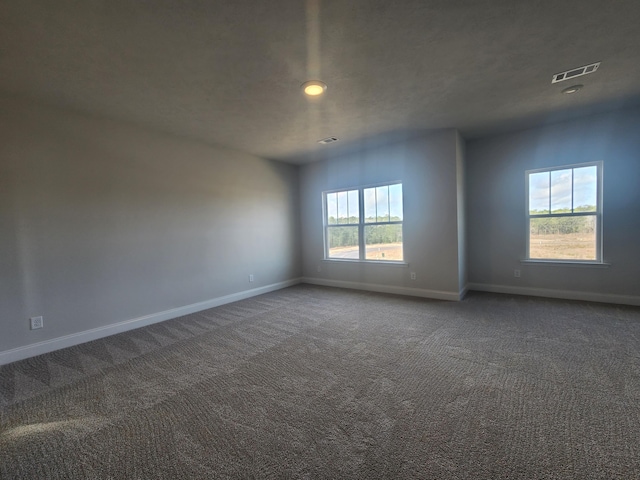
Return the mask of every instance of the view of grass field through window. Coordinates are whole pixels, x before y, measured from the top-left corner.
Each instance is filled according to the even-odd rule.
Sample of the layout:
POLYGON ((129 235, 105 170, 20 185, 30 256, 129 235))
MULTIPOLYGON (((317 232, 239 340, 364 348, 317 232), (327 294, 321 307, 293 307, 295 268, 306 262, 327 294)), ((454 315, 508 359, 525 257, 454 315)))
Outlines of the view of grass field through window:
POLYGON ((403 219, 402 184, 395 184, 354 190, 326 193, 326 238, 328 259, 358 259, 388 261, 403 261, 402 224, 403 219), (361 210, 363 214, 362 222, 360 216, 361 210), (360 256, 362 248, 365 254, 360 256))
POLYGON ((541 172, 529 173, 529 259, 597 260, 598 230, 598 197, 597 193, 598 177, 598 165, 589 165, 541 172))

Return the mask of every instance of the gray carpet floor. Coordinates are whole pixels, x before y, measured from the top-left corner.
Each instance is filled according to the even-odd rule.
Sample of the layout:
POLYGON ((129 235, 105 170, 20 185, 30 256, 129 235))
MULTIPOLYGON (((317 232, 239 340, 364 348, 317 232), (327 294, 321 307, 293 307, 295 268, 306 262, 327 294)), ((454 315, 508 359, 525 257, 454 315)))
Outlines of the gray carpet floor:
POLYGON ((640 308, 471 292, 463 302, 446 302, 301 285, 0 367, 0 479, 209 479, 314 478, 341 479, 640 479, 640 308))

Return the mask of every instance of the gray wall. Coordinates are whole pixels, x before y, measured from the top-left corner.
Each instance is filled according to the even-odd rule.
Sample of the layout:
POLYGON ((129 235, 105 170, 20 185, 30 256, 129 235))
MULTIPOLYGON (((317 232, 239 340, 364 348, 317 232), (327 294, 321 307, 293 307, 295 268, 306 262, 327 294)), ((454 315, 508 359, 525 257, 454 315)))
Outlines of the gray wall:
POLYGON ((468 280, 467 271, 467 247, 466 212, 467 208, 466 201, 466 143, 460 133, 456 131, 456 175, 457 197, 457 212, 458 234, 458 262, 459 290, 462 291, 466 288, 468 280))
POLYGON ((457 130, 447 129, 421 138, 408 140, 385 146, 362 150, 335 158, 302 166, 300 173, 301 213, 303 256, 303 275, 307 279, 321 283, 338 285, 342 282, 373 286, 380 285, 393 287, 390 291, 429 296, 442 292, 453 298, 460 294, 461 273, 465 269, 459 265, 459 255, 465 245, 459 243, 458 215, 464 211, 458 207, 464 193, 459 191, 463 176, 459 173, 464 161, 463 153, 458 147, 461 142, 457 130), (402 180, 404 197, 404 254, 408 267, 366 263, 323 261, 322 192, 326 190, 367 185, 402 180), (416 272, 416 281, 410 280, 410 272, 416 272))
POLYGON ((640 225, 640 108, 468 142, 452 129, 373 148, 368 148, 298 168, 135 127, 0 96, 0 352, 204 301, 305 276, 308 280, 346 286, 356 285, 413 294, 455 298, 469 281, 472 287, 501 287, 527 293, 536 289, 640 297, 640 257, 637 250, 640 225), (521 265, 525 255, 524 170, 594 160, 604 161, 604 260, 612 265, 608 268, 521 265), (404 247, 408 267, 323 261, 322 191, 397 180, 403 181, 405 202, 404 247), (30 332, 27 318, 44 314, 45 329, 30 332), (523 272, 519 279, 513 277, 514 268, 523 272), (255 283, 248 283, 248 274, 255 274, 255 283))
POLYGON ((295 167, 125 125, 0 97, 0 352, 18 347, 300 277, 298 172, 295 167), (45 329, 29 331, 29 316, 44 315, 45 329), (248 274, 255 274, 255 283, 248 283, 248 274))
POLYGON ((640 111, 636 108, 609 114, 589 117, 576 121, 468 142, 467 151, 469 262, 469 278, 472 288, 477 284, 505 286, 521 288, 536 288, 604 294, 640 296, 640 111), (591 161, 603 160, 603 245, 604 261, 611 264, 610 268, 520 265, 520 260, 526 256, 525 195, 525 170, 591 161), (514 278, 513 269, 521 269, 522 278, 514 278))

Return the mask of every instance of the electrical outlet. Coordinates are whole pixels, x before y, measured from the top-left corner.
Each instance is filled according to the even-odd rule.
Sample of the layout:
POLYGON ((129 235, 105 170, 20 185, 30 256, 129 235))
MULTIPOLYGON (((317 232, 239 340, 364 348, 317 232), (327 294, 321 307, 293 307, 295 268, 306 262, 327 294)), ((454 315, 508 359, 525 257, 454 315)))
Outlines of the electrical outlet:
POLYGON ((317 265, 317 272, 321 272, 322 270, 321 265, 317 265))
POLYGON ((514 277, 518 277, 517 278, 521 277, 521 271, 519 269, 515 269, 514 272, 514 277))
POLYGON ((251 274, 249 276, 249 282, 254 282, 254 276, 255 275, 251 274))
POLYGON ((416 274, 415 272, 411 272, 410 275, 411 280, 416 280, 416 274))
POLYGON ((42 316, 38 316, 36 317, 31 317, 30 320, 30 326, 31 330, 33 330, 43 328, 43 318, 42 316))

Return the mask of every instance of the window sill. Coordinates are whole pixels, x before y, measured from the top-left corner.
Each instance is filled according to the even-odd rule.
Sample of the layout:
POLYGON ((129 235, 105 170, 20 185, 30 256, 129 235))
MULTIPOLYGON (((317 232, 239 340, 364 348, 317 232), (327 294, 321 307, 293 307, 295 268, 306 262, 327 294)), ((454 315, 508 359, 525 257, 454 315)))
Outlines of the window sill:
POLYGON ((523 265, 546 266, 569 267, 598 268, 609 268, 611 264, 602 262, 592 261, 582 261, 560 260, 546 260, 542 259, 538 260, 534 259, 526 259, 519 262, 523 265))
POLYGON ((380 261, 370 260, 348 259, 326 259, 326 258, 321 261, 328 263, 342 263, 349 264, 347 263, 358 264, 365 264, 389 266, 404 267, 408 267, 410 263, 398 261, 380 261))

